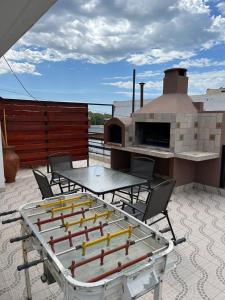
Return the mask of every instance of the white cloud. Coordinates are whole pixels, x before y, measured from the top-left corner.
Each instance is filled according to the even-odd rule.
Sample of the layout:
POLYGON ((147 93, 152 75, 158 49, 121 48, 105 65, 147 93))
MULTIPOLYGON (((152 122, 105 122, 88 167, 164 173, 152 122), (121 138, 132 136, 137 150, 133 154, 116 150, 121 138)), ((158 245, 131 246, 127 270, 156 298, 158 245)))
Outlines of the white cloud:
POLYGON ((221 66, 225 66, 225 60, 218 61, 207 58, 200 58, 198 59, 191 59, 185 60, 173 65, 173 67, 181 67, 183 68, 196 67, 200 68, 216 66, 215 67, 221 66))
POLYGON ((133 96, 132 95, 132 92, 122 91, 117 91, 113 93, 123 95, 125 95, 129 97, 133 96))
POLYGON ((179 10, 180 9, 190 13, 196 14, 196 13, 200 14, 209 13, 209 6, 208 6, 205 4, 209 1, 201 0, 179 0, 178 3, 179 10))
MULTIPOLYGON (((217 71, 219 70, 211 70, 213 71, 201 72, 188 72, 189 82, 189 94, 201 94, 205 92, 207 88, 218 88, 225 85, 225 80, 224 82, 225 74, 225 70, 217 71)), ((162 94, 163 86, 163 80, 161 79, 153 81, 155 80, 146 81, 145 88, 144 87, 145 93, 145 98, 148 94, 153 95, 162 94)), ((130 95, 132 92, 132 81, 118 81, 116 82, 108 82, 103 84, 112 86, 121 89, 115 93, 117 93, 130 95)), ((140 88, 138 84, 136 84, 136 90, 138 94, 140 88)))
POLYGON ((132 81, 119 81, 115 82, 105 82, 101 84, 113 86, 119 88, 132 89, 132 85, 133 85, 132 81))
POLYGON ((57 62, 55 61, 60 61, 64 58, 63 57, 60 52, 53 49, 40 50, 22 49, 24 48, 17 50, 10 49, 5 56, 7 59, 15 61, 22 61, 27 60, 25 61, 31 62, 36 64, 40 63, 44 61, 52 61, 57 62))
POLYGON ((142 78, 155 77, 161 75, 161 72, 157 71, 144 71, 146 72, 142 72, 137 74, 137 78, 142 78))
POLYGON ((219 71, 215 70, 213 71, 204 72, 200 73, 198 72, 194 73, 190 73, 188 74, 189 78, 189 93, 192 94, 198 94, 205 93, 206 89, 209 88, 218 88, 224 86, 225 82, 224 77, 225 79, 225 70, 224 70, 219 71))
POLYGON ((194 55, 194 53, 190 51, 178 51, 174 50, 170 51, 167 52, 161 49, 153 49, 147 53, 130 55, 132 56, 126 60, 131 63, 136 65, 155 64, 159 64, 174 60, 175 59, 181 59, 188 58, 194 55))
MULTIPOLYGON (((53 62, 64 61, 68 59, 83 60, 93 64, 105 64, 111 62, 117 62, 122 60, 134 65, 145 65, 158 64, 177 61, 177 65, 187 63, 186 68, 193 62, 197 66, 207 66, 211 61, 192 59, 200 50, 208 49, 217 44, 225 42, 225 18, 221 15, 213 16, 207 0, 165 0, 161 1, 155 0, 114 0, 110 1, 98 0, 69 0, 67 1, 58 1, 54 7, 18 42, 14 48, 7 53, 8 60, 14 64, 16 70, 37 75, 36 65, 46 61, 53 62)), ((220 2, 216 6, 222 15, 224 12, 224 2, 220 2)), ((139 78, 155 77, 154 72, 143 75, 139 74, 139 78)), ((132 78, 130 76, 122 77, 114 78, 115 80, 132 78)))
POLYGON ((214 33, 217 33, 218 35, 218 39, 217 43, 220 42, 225 42, 225 29, 224 31, 225 25, 225 17, 222 17, 220 14, 219 16, 213 17, 213 22, 211 28, 208 30, 214 33))
POLYGON ((100 0, 90 0, 92 1, 88 1, 87 3, 81 5, 81 8, 85 11, 89 13, 95 9, 96 9, 99 4, 100 4, 100 0))
POLYGON ((36 64, 44 60, 55 61, 70 59, 85 60, 91 63, 107 63, 125 60, 132 64, 142 65, 168 62, 177 59, 186 59, 191 57, 200 49, 204 49, 212 46, 223 38, 223 19, 212 18, 206 0, 166 0, 162 1, 154 0, 114 0, 110 1, 96 0, 83 1, 79 0, 70 0, 68 1, 58 1, 56 5, 35 25, 33 29, 20 40, 15 50, 22 46, 30 48, 24 54, 24 59, 34 59, 36 64))
MULTIPOLYGON (((28 63, 26 62, 22 63, 14 62, 10 62, 10 65, 12 69, 15 73, 23 74, 24 73, 35 75, 41 75, 40 73, 36 71, 36 66, 33 64, 28 63)), ((11 72, 8 66, 4 60, 2 59, 0 59, 0 75, 3 74, 5 74, 11 72)))
POLYGON ((104 80, 124 80, 132 78, 131 77, 131 75, 127 76, 118 76, 106 77, 102 79, 104 80))
POLYGON ((219 11, 222 15, 225 15, 225 2, 221 2, 217 4, 217 7, 219 11))
MULTIPOLYGON (((139 78, 141 79, 145 78, 154 77, 161 75, 161 72, 157 71, 143 71, 145 72, 136 73, 136 78, 139 79, 139 78)), ((131 79, 132 77, 132 75, 127 75, 129 76, 115 76, 103 78, 103 80, 124 80, 131 79)))
MULTIPOLYGON (((155 98, 159 96, 161 94, 159 93, 149 93, 145 91, 144 92, 144 99, 146 100, 155 98)), ((124 95, 128 97, 128 99, 131 99, 132 97, 132 92, 122 91, 117 91, 113 93, 115 94, 124 95)), ((139 101, 140 97, 140 95, 139 90, 136 90, 135 97, 136 101, 139 101)))
MULTIPOLYGON (((118 81, 116 82, 105 82, 102 84, 107 85, 108 85, 116 87, 122 89, 128 89, 132 90, 133 82, 131 81, 118 81)), ((145 89, 162 90, 162 81, 146 81, 145 85, 145 89)), ((136 87, 136 89, 139 89, 139 85, 137 82, 136 87)))

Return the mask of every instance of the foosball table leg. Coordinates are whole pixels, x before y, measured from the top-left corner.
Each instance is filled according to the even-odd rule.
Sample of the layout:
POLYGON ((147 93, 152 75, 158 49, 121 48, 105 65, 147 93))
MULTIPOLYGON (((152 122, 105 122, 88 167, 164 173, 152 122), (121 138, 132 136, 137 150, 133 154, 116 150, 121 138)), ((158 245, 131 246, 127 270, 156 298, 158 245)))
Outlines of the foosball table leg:
POLYGON ((154 300, 162 300, 162 279, 160 279, 158 284, 155 286, 154 291, 154 300))
MULTIPOLYGON (((30 280, 29 269, 25 269, 24 272, 25 270, 25 280, 27 292, 27 299, 30 300, 32 299, 31 288, 30 280)), ((27 253, 28 253, 25 247, 25 243, 23 242, 22 241, 22 246, 23 256, 24 264, 28 263, 28 257, 27 253)))

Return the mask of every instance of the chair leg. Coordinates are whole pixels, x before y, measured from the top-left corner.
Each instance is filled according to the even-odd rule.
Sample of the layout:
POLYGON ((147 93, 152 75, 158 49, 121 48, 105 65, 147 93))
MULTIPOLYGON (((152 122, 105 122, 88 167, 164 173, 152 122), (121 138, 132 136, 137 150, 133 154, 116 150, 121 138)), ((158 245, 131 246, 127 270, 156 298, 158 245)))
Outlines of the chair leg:
POLYGON ((131 195, 130 193, 131 204, 133 204, 133 195, 134 197, 133 192, 133 187, 131 187, 131 195))
POLYGON ((112 198, 111 203, 114 203, 115 192, 113 192, 113 194, 112 198))
POLYGON ((171 232, 172 236, 172 240, 175 246, 180 244, 186 241, 186 238, 184 237, 177 239, 173 230, 172 225, 169 218, 168 211, 167 211, 163 212, 163 213, 167 220, 169 227, 162 230, 159 230, 160 233, 165 233, 169 231, 171 232))
POLYGON ((172 227, 172 225, 169 218, 168 212, 167 209, 164 213, 164 214, 166 217, 168 224, 170 228, 171 233, 173 238, 173 241, 176 242, 176 237, 172 227))
POLYGON ((138 202, 141 188, 141 186, 139 186, 138 189, 137 197, 136 202, 138 202))
POLYGON ((61 184, 59 184, 59 187, 62 194, 64 193, 63 188, 61 184))

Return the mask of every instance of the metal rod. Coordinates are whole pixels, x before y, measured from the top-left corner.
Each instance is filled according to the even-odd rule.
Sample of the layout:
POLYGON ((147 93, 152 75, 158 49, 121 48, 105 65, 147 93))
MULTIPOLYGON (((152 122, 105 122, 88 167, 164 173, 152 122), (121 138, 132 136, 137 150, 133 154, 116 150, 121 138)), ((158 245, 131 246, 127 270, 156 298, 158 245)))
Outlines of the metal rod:
MULTIPOLYGON (((48 242, 51 246, 55 244, 63 241, 68 240, 71 242, 71 239, 78 236, 83 235, 85 234, 87 238, 89 232, 92 232, 97 230, 99 229, 103 234, 102 230, 105 225, 102 224, 102 222, 99 222, 99 225, 93 227, 87 228, 86 225, 84 230, 83 230, 72 233, 69 230, 68 235, 67 235, 60 237, 54 239, 51 235, 49 242, 48 242)), ((71 248, 74 245, 70 245, 71 248)), ((55 252, 54 249, 53 252, 55 252)), ((53 250, 53 247, 52 248, 53 250)))
POLYGON ((82 248, 82 255, 84 256, 86 253, 86 249, 102 242, 106 241, 108 247, 110 244, 111 240, 119 236, 123 235, 128 234, 129 239, 130 238, 132 234, 133 228, 130 224, 127 229, 116 231, 118 232, 108 233, 101 237, 94 240, 84 242, 83 241, 81 246, 82 248))
MULTIPOLYGON (((76 262, 73 260, 71 265, 67 268, 71 270, 72 277, 74 277, 75 273, 75 269, 88 263, 96 260, 100 259, 100 264, 102 265, 104 264, 103 260, 105 256, 112 254, 123 249, 125 249, 126 250, 125 255, 129 255, 128 254, 129 247, 144 240, 145 239, 154 235, 155 234, 151 234, 151 235, 139 239, 135 241, 130 241, 129 238, 126 242, 126 243, 112 249, 106 251, 104 250, 100 250, 102 251, 98 254, 81 261, 77 262, 76 262)), ((152 256, 153 255, 157 252, 159 252, 167 248, 167 246, 165 246, 161 248, 151 252, 152 256)))
POLYGON ((112 249, 106 251, 104 250, 100 250, 102 251, 98 254, 84 260, 80 261, 77 264, 73 259, 71 266, 68 268, 72 271, 71 272, 73 278, 75 274, 75 269, 79 267, 89 263, 96 260, 100 259, 100 265, 102 266, 104 263, 104 257, 108 255, 112 254, 121 250, 125 249, 125 255, 128 255, 128 252, 130 244, 129 240, 128 239, 126 243, 112 249))
POLYGON ((135 110, 135 83, 136 71, 137 70, 133 69, 133 86, 132 101, 132 114, 135 110))
POLYGON ((59 252, 54 255, 59 256, 66 254, 75 250, 83 249, 85 253, 85 249, 88 247, 104 241, 107 241, 107 243, 113 238, 127 233, 129 237, 130 237, 134 228, 139 227, 139 225, 131 227, 133 226, 129 225, 127 229, 113 233, 109 233, 106 235, 95 240, 87 242, 83 242, 82 244, 63 251, 59 252))
MULTIPOLYGON (((49 228, 45 230, 39 231, 39 233, 43 233, 55 230, 61 228, 65 227, 63 226, 65 225, 60 225, 58 226, 49 228)), ((101 205, 94 207, 88 209, 88 211, 93 210, 97 208, 105 207, 105 204, 104 204, 102 205, 101 205)))
MULTIPOLYGON (((23 208, 24 211, 32 209, 36 209, 41 207, 38 205, 34 205, 36 206, 27 207, 23 208)), ((62 197, 57 196, 53 198, 52 197, 48 199, 49 201, 53 200, 57 201, 55 200, 59 200, 63 197, 61 196, 62 197)))
POLYGON ((49 213, 51 213, 47 211, 44 211, 36 213, 28 215, 27 216, 28 218, 41 215, 44 214, 49 213))
POLYGON ((84 209, 82 207, 80 211, 78 211, 71 213, 63 215, 63 213, 60 214, 60 216, 55 217, 42 220, 41 220, 38 218, 36 223, 34 223, 38 226, 39 230, 40 232, 41 230, 41 225, 50 223, 56 221, 61 220, 62 224, 63 224, 65 218, 67 218, 78 215, 82 214, 83 217, 85 217, 85 212, 89 211, 87 210, 89 209, 84 209))
POLYGON ((114 117, 115 107, 116 106, 112 105, 112 117, 114 117))
POLYGON ((38 232, 42 234, 47 232, 56 230, 57 229, 63 228, 63 225, 58 225, 60 226, 56 226, 51 228, 49 228, 38 232))
MULTIPOLYGON (((62 199, 54 201, 53 201, 46 203, 38 205, 37 204, 37 208, 45 208, 50 207, 56 205, 60 205, 62 206, 63 204, 68 202, 80 200, 82 196, 77 196, 75 197, 74 197, 66 199, 62 199)), ((86 199, 84 200, 89 200, 87 199, 86 199)))
POLYGON ((80 220, 76 221, 68 222, 64 224, 66 225, 64 225, 66 232, 70 226, 77 225, 79 224, 80 226, 84 225, 82 224, 86 222, 93 221, 95 223, 98 218, 103 218, 101 217, 109 218, 110 214, 111 214, 115 211, 109 211, 109 210, 102 213, 97 213, 90 217, 84 218, 80 218, 80 220))
POLYGON ((93 200, 86 200, 88 201, 84 201, 79 203, 74 204, 73 202, 71 205, 59 207, 57 208, 53 208, 50 210, 46 212, 50 212, 52 214, 52 218, 54 214, 56 212, 64 211, 70 209, 73 211, 75 207, 76 208, 82 206, 91 206, 93 202, 93 200))
POLYGON ((123 270, 124 269, 129 267, 150 257, 154 255, 155 253, 163 250, 167 248, 167 246, 165 246, 161 248, 154 251, 148 253, 123 264, 120 262, 117 263, 117 267, 99 275, 88 280, 89 283, 98 281, 123 270))
POLYGON ((151 234, 142 238, 138 239, 134 241, 135 244, 143 241, 155 235, 154 234, 154 233, 151 234))
POLYGON ((107 225, 110 225, 116 223, 120 221, 127 220, 125 218, 121 218, 110 222, 107 222, 107 225))
POLYGON ((130 261, 126 263, 123 264, 120 262, 117 263, 117 267, 99 275, 88 280, 89 283, 95 282, 105 278, 109 276, 114 274, 115 273, 122 271, 122 270, 131 266, 141 261, 146 259, 151 256, 151 252, 150 252, 146 254, 130 261))
POLYGON ((59 242, 64 241, 70 238, 71 236, 71 238, 87 233, 85 232, 90 232, 100 229, 102 227, 108 226, 117 222, 125 220, 124 218, 120 218, 122 219, 118 219, 110 222, 106 222, 101 225, 100 225, 93 227, 87 228, 86 230, 82 230, 77 232, 71 233, 70 237, 69 235, 62 236, 64 237, 59 237, 55 239, 50 240, 49 243, 50 244, 54 244, 59 242))
POLYGON ((60 256, 68 253, 75 250, 81 249, 81 245, 80 247, 76 246, 71 248, 70 248, 63 251, 59 252, 54 255, 59 256, 60 256))
POLYGON ((152 250, 152 254, 155 254, 162 251, 167 249, 168 247, 169 246, 164 246, 161 248, 157 249, 153 251, 152 250))
MULTIPOLYGON (((84 196, 82 194, 81 196, 77 196, 70 198, 65 199, 61 197, 57 197, 53 199, 50 200, 54 200, 56 201, 51 201, 47 203, 41 204, 26 208, 23 209, 26 210, 41 208, 46 208, 52 206, 61 204, 61 205, 66 202, 69 202, 79 200, 84 196)), ((30 216, 34 216, 32 215, 30 215, 30 216)), ((29 214, 28 216, 29 218, 29 214)))
MULTIPOLYGON (((49 211, 43 211, 45 212, 41 212, 33 214, 27 215, 28 219, 30 217, 38 216, 42 214, 49 213, 51 212, 49 211)), ((97 206, 89 208, 88 209, 88 210, 99 209, 97 208, 105 207, 105 204, 97 206)))

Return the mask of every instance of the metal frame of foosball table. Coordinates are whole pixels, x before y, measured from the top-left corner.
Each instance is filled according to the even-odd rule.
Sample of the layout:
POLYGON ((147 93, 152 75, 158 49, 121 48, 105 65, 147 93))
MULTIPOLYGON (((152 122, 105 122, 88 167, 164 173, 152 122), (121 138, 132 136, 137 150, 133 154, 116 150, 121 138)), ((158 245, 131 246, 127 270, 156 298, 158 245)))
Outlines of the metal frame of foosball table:
MULTIPOLYGON (((25 269, 25 275, 27 294, 28 299, 32 299, 32 295, 29 272, 29 267, 41 262, 43 262, 45 272, 47 275, 47 282, 50 284, 56 281, 63 291, 65 300, 70 300, 74 299, 81 300, 127 300, 136 299, 149 291, 154 289, 154 300, 160 300, 162 291, 162 282, 164 273, 176 265, 170 255, 173 249, 173 243, 163 237, 160 233, 156 232, 150 227, 129 215, 120 209, 89 193, 80 193, 78 194, 73 194, 41 200, 36 202, 31 202, 20 207, 18 211, 21 217, 21 233, 22 237, 16 240, 22 240, 22 247, 24 264, 21 269, 25 269), (39 232, 37 227, 30 219, 30 213, 35 211, 34 207, 38 207, 41 204, 47 204, 57 200, 67 199, 70 197, 78 195, 82 197, 85 195, 95 200, 97 205, 101 204, 109 210, 116 212, 116 216, 125 218, 128 223, 133 226, 138 227, 140 231, 148 237, 152 238, 157 246, 145 259, 146 263, 123 273, 123 268, 119 264, 112 276, 95 282, 81 282, 72 277, 69 269, 64 267, 60 260, 54 252, 51 247, 39 232), (28 252, 37 250, 40 256, 40 260, 28 262, 28 252)), ((139 241, 145 240, 142 236, 139 241)))

